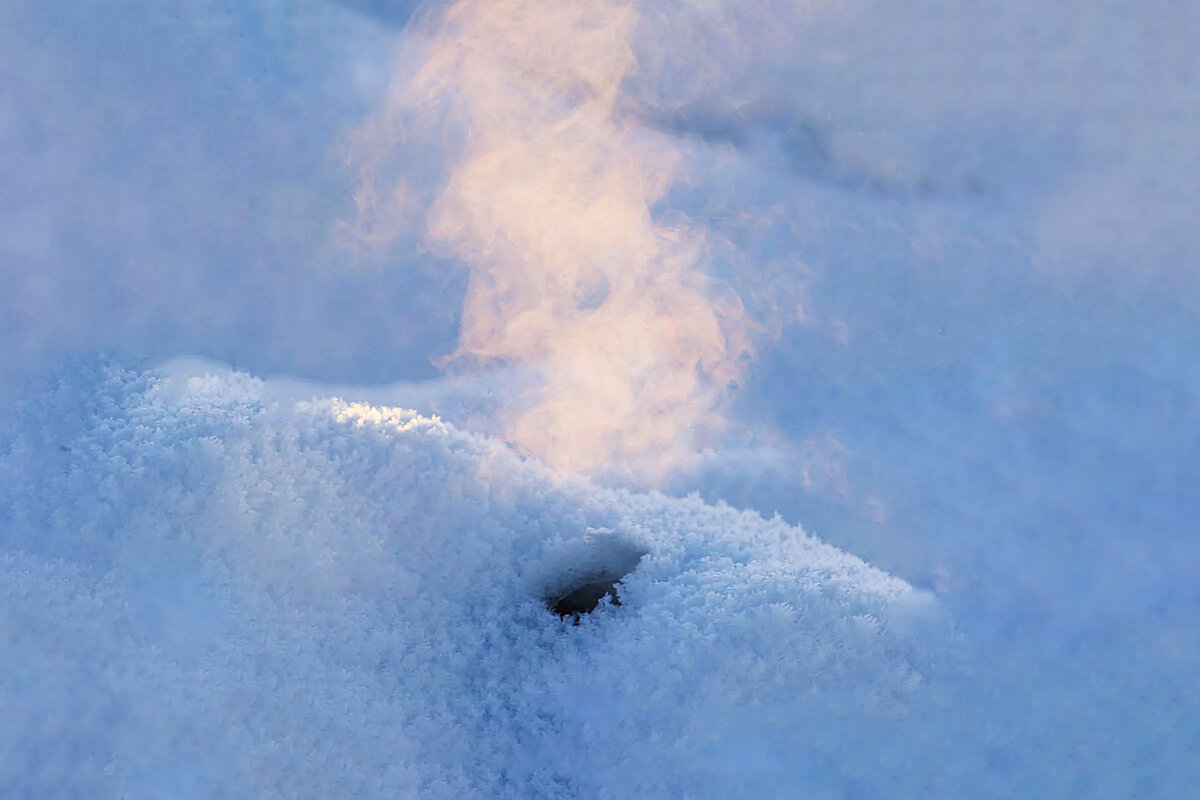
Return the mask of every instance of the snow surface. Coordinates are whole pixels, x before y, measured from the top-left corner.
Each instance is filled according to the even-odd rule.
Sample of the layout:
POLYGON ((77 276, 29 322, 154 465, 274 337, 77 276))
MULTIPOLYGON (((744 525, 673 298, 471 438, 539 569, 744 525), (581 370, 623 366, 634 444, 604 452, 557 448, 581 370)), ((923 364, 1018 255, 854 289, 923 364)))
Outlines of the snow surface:
MULTIPOLYGON (((1200 795, 1200 491, 1200 227, 1200 5, 1167 1, 641 2, 623 113, 674 143, 686 173, 656 209, 704 226, 714 275, 736 292, 762 331, 722 443, 657 495, 555 478, 488 436, 487 415, 520 375, 438 377, 433 363, 454 349, 467 273, 408 236, 379 252, 349 251, 339 239, 354 184, 344 162, 346 133, 377 108, 415 3, 378 0, 125 1, 7 0, 0 10, 0 590, 0 797, 981 797, 1180 798, 1200 795), (619 596, 574 626, 545 610, 545 596, 643 554, 619 596)), ((433 141, 399 154, 393 168, 435 188, 453 158, 453 142, 433 141)))
POLYGON ((159 378, 96 365, 31 401, 3 445, 4 747, 5 796, 299 796, 726 797, 745 791, 770 797, 848 780, 875 782, 884 774, 870 758, 841 758, 862 737, 900 729, 911 704, 954 648, 933 598, 778 520, 699 501, 597 489, 583 482, 551 486, 543 469, 490 442, 409 411, 330 399, 288 403, 265 400, 260 381, 234 373, 159 378), (592 572, 635 563, 620 589, 620 606, 607 604, 575 625, 547 611, 546 600, 592 572))

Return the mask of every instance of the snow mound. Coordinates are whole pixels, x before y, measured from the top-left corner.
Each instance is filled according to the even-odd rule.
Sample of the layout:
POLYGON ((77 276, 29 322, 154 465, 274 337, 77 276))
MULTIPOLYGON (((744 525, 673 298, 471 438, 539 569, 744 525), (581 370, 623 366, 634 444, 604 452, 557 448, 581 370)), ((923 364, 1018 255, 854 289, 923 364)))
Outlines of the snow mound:
POLYGON ((581 481, 558 482, 505 447, 410 411, 325 399, 285 402, 256 379, 229 371, 168 377, 89 362, 20 407, 0 436, 0 793, 7 797, 711 797, 842 796, 851 787, 882 789, 906 768, 888 753, 921 695, 945 669, 953 638, 930 597, 785 523, 694 499, 603 490, 581 481), (596 579, 621 580, 619 605, 607 597, 575 620, 552 613, 546 601, 596 579))

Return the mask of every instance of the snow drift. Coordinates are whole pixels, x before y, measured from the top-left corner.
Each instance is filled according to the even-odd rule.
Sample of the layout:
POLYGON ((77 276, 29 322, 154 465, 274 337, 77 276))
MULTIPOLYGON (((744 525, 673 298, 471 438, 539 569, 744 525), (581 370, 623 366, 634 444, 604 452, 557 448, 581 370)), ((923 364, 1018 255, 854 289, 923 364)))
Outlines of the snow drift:
POLYGON ((785 523, 697 500, 598 489, 583 481, 551 482, 545 468, 498 444, 409 411, 327 399, 280 401, 261 381, 236 373, 158 376, 93 363, 24 405, 3 436, 0 465, 0 597, 0 785, 5 796, 667 797, 808 796, 887 778, 880 750, 942 667, 950 638, 930 597, 785 523), (619 606, 605 600, 577 625, 550 612, 546 599, 592 574, 632 569, 622 580, 619 606))

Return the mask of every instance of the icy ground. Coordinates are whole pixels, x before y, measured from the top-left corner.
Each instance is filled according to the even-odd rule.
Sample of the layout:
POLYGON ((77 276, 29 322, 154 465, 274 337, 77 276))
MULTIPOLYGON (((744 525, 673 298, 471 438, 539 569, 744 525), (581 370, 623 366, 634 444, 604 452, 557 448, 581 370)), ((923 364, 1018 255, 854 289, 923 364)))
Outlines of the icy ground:
MULTIPOLYGON (((453 350, 466 276, 408 239, 381 253, 348 253, 336 233, 352 207, 340 142, 384 92, 390 49, 413 7, 383 0, 152 3, 9 0, 0 14, 0 518, 0 797, 982 797, 1183 798, 1200 794, 1200 491, 1200 228, 1200 6, 1164 0, 1084 2, 643 2, 629 113, 678 144, 689 174, 661 204, 705 226, 718 272, 762 326, 758 357, 743 381, 726 441, 659 495, 554 479, 473 428, 498 389, 484 381, 440 379, 430 361, 453 350), (618 597, 572 625, 545 605, 577 582, 629 569, 618 597), (190 353, 217 361, 163 361, 190 353)), ((422 150, 397 167, 422 176, 449 156, 422 150)))

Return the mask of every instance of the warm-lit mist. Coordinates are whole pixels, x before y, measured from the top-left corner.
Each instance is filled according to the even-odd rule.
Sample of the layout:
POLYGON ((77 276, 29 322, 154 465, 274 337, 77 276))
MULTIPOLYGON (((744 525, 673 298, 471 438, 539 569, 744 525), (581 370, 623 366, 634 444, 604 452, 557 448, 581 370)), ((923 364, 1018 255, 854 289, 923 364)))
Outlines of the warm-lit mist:
POLYGON ((670 139, 621 112, 622 81, 638 69, 629 43, 638 19, 636 4, 596 0, 461 0, 448 8, 426 11, 408 32, 383 109, 356 133, 352 160, 362 176, 357 197, 366 238, 387 238, 425 207, 424 243, 470 268, 457 353, 447 361, 464 366, 523 365, 536 371, 540 384, 502 404, 499 430, 515 445, 562 473, 617 474, 650 486, 689 462, 722 428, 721 408, 747 347, 741 303, 732 292, 712 286, 704 272, 707 249, 703 230, 656 204, 664 200, 681 160, 670 139), (409 177, 385 172, 394 150, 419 146, 450 150, 450 164, 429 204, 412 200, 409 177))

